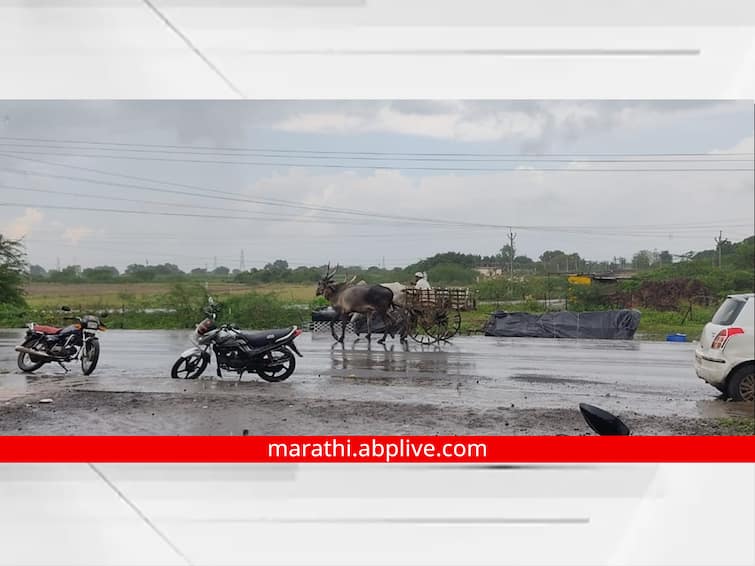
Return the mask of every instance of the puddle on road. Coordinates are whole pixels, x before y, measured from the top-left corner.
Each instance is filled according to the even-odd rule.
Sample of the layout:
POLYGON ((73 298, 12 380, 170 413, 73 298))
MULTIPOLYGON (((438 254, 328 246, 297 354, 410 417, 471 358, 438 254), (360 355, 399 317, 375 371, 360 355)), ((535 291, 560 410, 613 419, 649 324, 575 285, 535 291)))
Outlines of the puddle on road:
POLYGON ((706 418, 730 418, 734 417, 755 419, 755 406, 753 403, 741 402, 725 401, 720 398, 698 401, 697 406, 701 417, 706 418))
POLYGON ((436 376, 408 375, 404 374, 400 375, 386 375, 382 372, 378 373, 361 373, 357 375, 340 372, 334 372, 328 378, 330 382, 337 381, 343 383, 362 383, 371 385, 394 386, 412 386, 441 388, 457 385, 458 378, 450 379, 446 376, 436 376))
POLYGON ((475 369, 475 362, 459 355, 441 351, 433 352, 429 355, 421 352, 403 352, 395 353, 391 351, 373 350, 335 350, 340 355, 331 355, 330 360, 331 369, 337 372, 344 371, 368 371, 373 370, 394 373, 405 373, 409 372, 424 373, 431 373, 437 375, 457 375, 463 373, 469 373, 475 369))
POLYGON ((583 379, 575 377, 558 377, 550 375, 538 374, 516 374, 509 376, 509 379, 528 382, 529 383, 537 383, 560 384, 564 383, 581 385, 584 384, 591 384, 605 386, 607 382, 583 379))

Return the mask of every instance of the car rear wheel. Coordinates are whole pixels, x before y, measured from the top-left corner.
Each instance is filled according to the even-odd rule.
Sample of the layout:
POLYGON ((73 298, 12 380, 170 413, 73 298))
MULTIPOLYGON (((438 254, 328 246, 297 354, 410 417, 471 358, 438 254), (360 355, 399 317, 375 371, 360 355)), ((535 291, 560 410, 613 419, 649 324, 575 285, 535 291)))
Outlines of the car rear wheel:
POLYGON ((728 386, 728 393, 731 398, 736 401, 742 401, 755 402, 755 365, 751 364, 734 371, 729 379, 728 386))

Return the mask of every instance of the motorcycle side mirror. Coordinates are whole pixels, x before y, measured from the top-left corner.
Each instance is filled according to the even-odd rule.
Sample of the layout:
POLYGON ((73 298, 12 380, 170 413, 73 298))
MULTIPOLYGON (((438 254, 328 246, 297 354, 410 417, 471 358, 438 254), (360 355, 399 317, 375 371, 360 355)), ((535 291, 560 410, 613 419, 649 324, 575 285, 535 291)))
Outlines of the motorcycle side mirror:
POLYGON ((63 305, 65 306, 61 306, 61 310, 66 312, 70 312, 71 310, 71 308, 67 306, 63 305))
POLYGON ((580 403, 579 408, 583 417, 592 430, 601 436, 612 435, 630 435, 631 431, 627 425, 614 415, 600 408, 584 403, 580 403))

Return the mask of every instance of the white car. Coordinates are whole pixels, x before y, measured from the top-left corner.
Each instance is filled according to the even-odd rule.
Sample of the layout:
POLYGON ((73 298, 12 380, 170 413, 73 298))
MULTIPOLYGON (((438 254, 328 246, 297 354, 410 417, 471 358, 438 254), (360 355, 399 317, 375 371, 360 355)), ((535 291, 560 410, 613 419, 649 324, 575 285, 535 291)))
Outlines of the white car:
POLYGON ((694 357, 697 376, 718 389, 733 400, 755 402, 755 293, 728 296, 716 312, 711 321, 705 325, 694 357))

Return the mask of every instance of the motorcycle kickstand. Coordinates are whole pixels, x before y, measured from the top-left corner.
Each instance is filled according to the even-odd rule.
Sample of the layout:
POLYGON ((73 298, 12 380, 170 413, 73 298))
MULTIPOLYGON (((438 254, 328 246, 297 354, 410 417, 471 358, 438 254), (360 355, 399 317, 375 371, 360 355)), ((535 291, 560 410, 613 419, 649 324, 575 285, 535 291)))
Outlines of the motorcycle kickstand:
POLYGON ((69 373, 70 371, 62 362, 58 361, 57 360, 58 365, 59 365, 64 369, 65 373, 69 373))
POLYGON ((238 382, 240 382, 242 378, 244 371, 242 370, 243 371, 239 372, 238 382))

